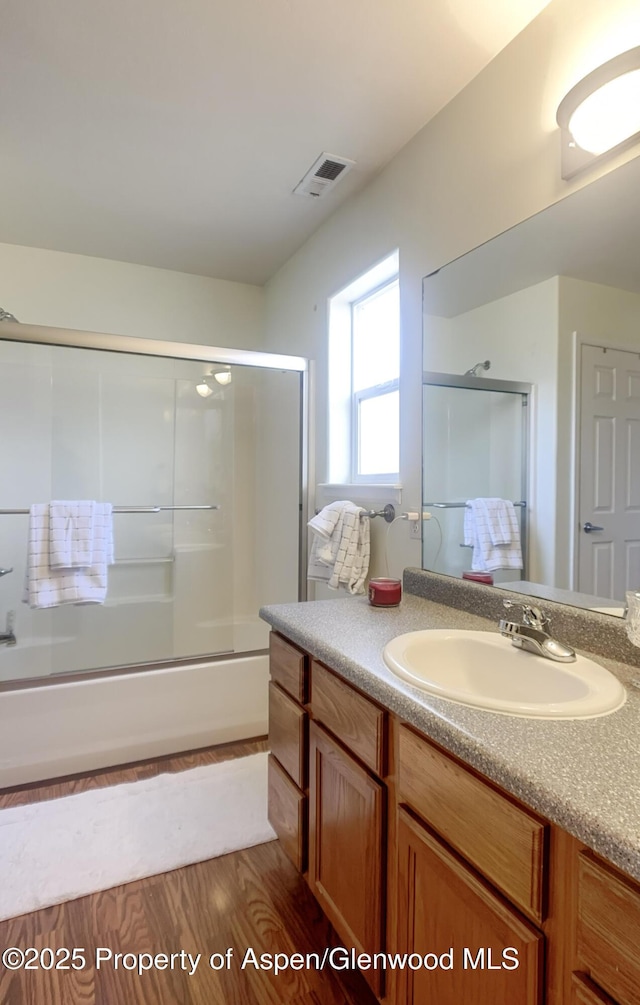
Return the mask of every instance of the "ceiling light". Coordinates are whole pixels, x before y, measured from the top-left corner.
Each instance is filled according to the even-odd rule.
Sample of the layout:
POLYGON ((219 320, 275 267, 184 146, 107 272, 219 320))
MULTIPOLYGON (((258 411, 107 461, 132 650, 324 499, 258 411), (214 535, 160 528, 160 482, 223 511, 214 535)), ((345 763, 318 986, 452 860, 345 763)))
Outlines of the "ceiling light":
POLYGON ((215 379, 219 384, 224 385, 228 385, 232 379, 232 375, 229 367, 224 369, 216 372, 213 375, 215 379))
POLYGON ((617 56, 590 73, 570 90, 557 109, 557 122, 561 129, 562 147, 562 178, 568 178, 594 163, 605 154, 612 154, 640 139, 640 46, 617 56))
POLYGON ((213 394, 213 389, 210 387, 205 378, 203 378, 201 382, 196 385, 196 391, 201 397, 206 398, 213 394))

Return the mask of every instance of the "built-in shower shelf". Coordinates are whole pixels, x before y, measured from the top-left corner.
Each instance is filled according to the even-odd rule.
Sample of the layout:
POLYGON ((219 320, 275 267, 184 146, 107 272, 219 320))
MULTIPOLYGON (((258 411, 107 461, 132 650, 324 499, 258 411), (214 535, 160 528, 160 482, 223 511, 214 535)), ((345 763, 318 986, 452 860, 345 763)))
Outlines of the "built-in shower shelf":
POLYGON ((119 559, 109 570, 109 579, 106 604, 110 606, 125 606, 148 603, 154 605, 173 602, 174 592, 175 563, 172 555, 160 555, 162 556, 132 557, 119 559))
POLYGON ((156 604, 173 604, 174 598, 165 594, 147 594, 149 595, 125 596, 114 598, 108 598, 101 606, 110 608, 113 607, 128 606, 151 603, 156 604))
POLYGON ((196 543, 177 545, 174 549, 174 555, 182 553, 189 553, 219 550, 229 546, 227 544, 219 542, 208 542, 200 543, 196 542, 196 543))

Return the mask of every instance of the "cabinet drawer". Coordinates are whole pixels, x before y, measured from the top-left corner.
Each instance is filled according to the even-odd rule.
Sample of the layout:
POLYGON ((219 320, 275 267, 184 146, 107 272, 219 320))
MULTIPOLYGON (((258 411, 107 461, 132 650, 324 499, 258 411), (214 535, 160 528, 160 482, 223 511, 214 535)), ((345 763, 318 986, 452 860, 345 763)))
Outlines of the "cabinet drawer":
POLYGON ((578 908, 577 947, 580 964, 589 974, 591 978, 621 1005, 636 1005, 640 1000, 640 956, 638 949, 640 942, 640 887, 633 881, 601 861, 589 851, 579 854, 578 873, 578 908))
POLYGON ((548 826, 527 810, 513 802, 403 725, 399 731, 399 798, 410 806, 455 849, 529 916, 539 922, 543 920, 545 908, 545 857, 548 826))
POLYGON ((572 973, 571 996, 571 1005, 615 1005, 615 1002, 584 975, 582 974, 572 973))
POLYGON ((313 659, 311 671, 311 705, 314 718, 318 719, 346 745, 361 761, 378 775, 385 774, 386 713, 313 659))
POLYGON ((303 793, 297 788, 272 755, 268 757, 268 818, 280 841, 283 849, 299 871, 303 872, 306 867, 306 799, 303 793))
POLYGON ((305 750, 306 722, 307 716, 303 708, 290 698, 278 685, 271 682, 269 686, 269 734, 270 750, 298 787, 304 789, 306 782, 305 750))
POLYGON ((272 631, 270 637, 270 670, 271 678, 300 703, 305 704, 307 697, 306 655, 290 643, 272 631))

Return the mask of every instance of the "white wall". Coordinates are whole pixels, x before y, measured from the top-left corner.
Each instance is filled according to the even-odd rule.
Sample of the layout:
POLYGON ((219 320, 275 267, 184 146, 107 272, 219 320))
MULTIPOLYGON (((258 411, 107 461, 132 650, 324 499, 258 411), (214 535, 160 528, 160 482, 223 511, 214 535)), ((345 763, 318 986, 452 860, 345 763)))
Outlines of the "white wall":
MULTIPOLYGON (((269 349, 305 354, 317 360, 317 481, 326 480, 327 299, 395 248, 399 248, 402 328, 401 415, 401 473, 404 509, 417 506, 420 496, 421 446, 420 424, 421 320, 421 280, 424 275, 542 209, 633 156, 635 151, 623 153, 600 169, 568 183, 560 178, 558 133, 554 118, 558 103, 573 84, 605 59, 640 43, 640 8, 636 0, 555 0, 392 160, 370 185, 337 211, 267 284, 266 342, 269 349)), ((394 528, 395 563, 400 566, 420 563, 420 543, 409 541, 405 524, 394 528)))
POLYGON ((0 305, 24 323, 244 349, 261 349, 263 342, 264 289, 260 287, 98 258, 0 243, 0 305))
POLYGON ((563 344, 571 345, 573 332, 577 332, 587 341, 597 344, 635 351, 640 350, 640 295, 635 293, 600 284, 586 282, 567 277, 560 277, 559 298, 560 339, 563 344))

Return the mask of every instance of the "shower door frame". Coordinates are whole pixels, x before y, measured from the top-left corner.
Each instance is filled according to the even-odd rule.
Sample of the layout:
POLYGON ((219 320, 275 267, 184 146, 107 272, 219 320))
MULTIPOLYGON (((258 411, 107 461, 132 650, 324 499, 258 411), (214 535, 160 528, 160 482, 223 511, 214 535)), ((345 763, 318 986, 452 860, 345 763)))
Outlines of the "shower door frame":
POLYGON ((251 350, 236 349, 193 343, 164 341, 138 337, 1 321, 0 326, 0 341, 6 341, 114 352, 130 355, 143 355, 218 364, 297 372, 300 380, 300 455, 298 551, 298 601, 307 600, 306 558, 307 554, 307 522, 309 518, 310 454, 310 406, 313 384, 313 363, 305 357, 251 350))
MULTIPOLYGON (((526 581, 529 562, 528 552, 529 468, 530 458, 531 406, 533 387, 531 383, 467 375, 461 375, 431 371, 423 371, 422 378, 421 422, 422 448, 421 495, 424 495, 425 458, 424 399, 424 386, 435 386, 484 391, 490 391, 522 395, 522 405, 526 410, 526 415, 522 424, 522 454, 520 503, 520 527, 521 547, 523 560, 522 579, 526 581)), ((424 559, 421 555, 421 565, 424 559)))

